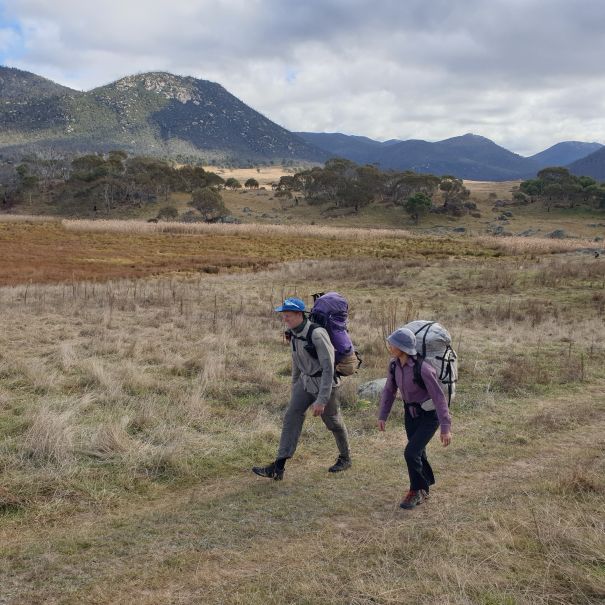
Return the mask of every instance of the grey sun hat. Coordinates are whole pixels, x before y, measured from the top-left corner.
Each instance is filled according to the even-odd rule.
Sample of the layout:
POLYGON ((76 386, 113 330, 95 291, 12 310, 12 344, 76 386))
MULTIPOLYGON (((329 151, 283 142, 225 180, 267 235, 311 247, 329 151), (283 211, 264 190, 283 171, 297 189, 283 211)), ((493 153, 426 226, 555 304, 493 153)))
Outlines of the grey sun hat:
POLYGON ((411 356, 417 355, 416 346, 416 336, 412 331, 406 328, 399 328, 388 336, 387 341, 390 344, 411 356))

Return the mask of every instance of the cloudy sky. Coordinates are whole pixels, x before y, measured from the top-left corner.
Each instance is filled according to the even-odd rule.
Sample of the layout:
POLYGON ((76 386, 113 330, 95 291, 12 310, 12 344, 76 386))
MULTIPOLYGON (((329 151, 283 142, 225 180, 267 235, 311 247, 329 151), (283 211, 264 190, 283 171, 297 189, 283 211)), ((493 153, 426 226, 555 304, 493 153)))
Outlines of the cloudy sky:
POLYGON ((76 89, 87 90, 133 73, 159 70, 216 81, 251 106, 290 130, 337 132, 363 135, 382 140, 420 138, 433 141, 470 132, 481 134, 518 153, 529 155, 562 140, 605 141, 605 0, 97 0, 0 0, 0 64, 31 71, 76 89))

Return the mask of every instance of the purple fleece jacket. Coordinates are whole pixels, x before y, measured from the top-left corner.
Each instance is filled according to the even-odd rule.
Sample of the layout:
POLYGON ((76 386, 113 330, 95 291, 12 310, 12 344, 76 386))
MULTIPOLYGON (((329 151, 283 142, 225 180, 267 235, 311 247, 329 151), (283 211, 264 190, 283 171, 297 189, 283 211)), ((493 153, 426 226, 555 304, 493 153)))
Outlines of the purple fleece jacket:
MULTIPOLYGON (((395 372, 388 371, 386 384, 383 390, 381 398, 378 419, 386 421, 390 413, 398 389, 404 401, 410 403, 423 403, 429 399, 433 401, 442 433, 448 433, 451 429, 451 421, 447 401, 437 379, 435 370, 429 363, 423 363, 421 367, 421 373, 426 389, 414 383, 414 360, 409 358, 403 367, 398 359, 395 360, 395 372)), ((414 417, 418 412, 411 406, 410 413, 414 417)))

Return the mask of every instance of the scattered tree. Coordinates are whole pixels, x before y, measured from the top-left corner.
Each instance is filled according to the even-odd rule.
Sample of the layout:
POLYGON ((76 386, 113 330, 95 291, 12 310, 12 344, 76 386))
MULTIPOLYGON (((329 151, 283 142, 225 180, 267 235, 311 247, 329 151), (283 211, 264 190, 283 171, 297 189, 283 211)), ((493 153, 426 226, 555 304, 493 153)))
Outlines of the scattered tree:
POLYGON ((192 194, 192 199, 188 204, 198 211, 206 222, 214 222, 228 215, 228 211, 219 192, 215 188, 206 187, 202 189, 196 189, 192 194))
POLYGON ((429 196, 422 192, 418 192, 408 198, 404 205, 405 210, 414 220, 417 225, 421 217, 429 213, 432 207, 432 201, 429 196))
POLYGON ((233 190, 238 189, 242 187, 240 182, 235 178, 231 177, 226 180, 224 184, 225 188, 233 190))

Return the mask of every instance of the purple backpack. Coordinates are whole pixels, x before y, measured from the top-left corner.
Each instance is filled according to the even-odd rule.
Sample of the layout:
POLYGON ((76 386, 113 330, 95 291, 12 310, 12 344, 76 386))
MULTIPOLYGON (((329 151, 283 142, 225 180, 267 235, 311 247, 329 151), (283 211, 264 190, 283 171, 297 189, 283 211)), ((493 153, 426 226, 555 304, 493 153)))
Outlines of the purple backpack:
POLYGON ((347 330, 348 318, 348 302, 344 297, 336 292, 313 294, 314 304, 309 316, 311 322, 325 328, 335 349, 335 359, 336 363, 348 356, 355 353, 355 349, 347 330))

